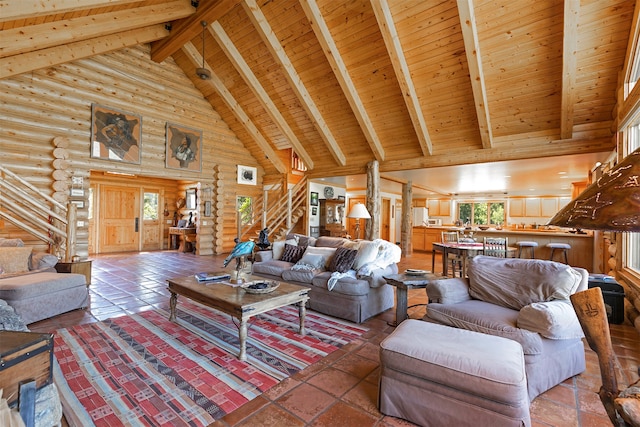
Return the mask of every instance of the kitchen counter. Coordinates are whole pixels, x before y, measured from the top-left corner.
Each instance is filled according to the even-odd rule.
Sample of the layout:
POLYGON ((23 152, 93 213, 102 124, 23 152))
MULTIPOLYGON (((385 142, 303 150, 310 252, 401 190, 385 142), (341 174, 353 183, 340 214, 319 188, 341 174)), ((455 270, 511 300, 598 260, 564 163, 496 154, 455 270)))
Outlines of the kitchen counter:
MULTIPOLYGON (((413 228, 413 237, 412 242, 414 250, 431 252, 433 242, 441 242, 441 232, 453 230, 463 231, 468 235, 469 231, 473 231, 473 236, 478 242, 482 242, 483 237, 503 237, 508 239, 509 246, 516 246, 516 242, 524 240, 537 242, 538 246, 535 250, 535 258, 540 259, 549 259, 550 250, 544 246, 549 243, 567 243, 572 246, 568 253, 568 260, 570 265, 584 268, 591 272, 595 272, 594 267, 594 242, 593 233, 589 231, 584 234, 572 233, 562 230, 526 229, 505 229, 501 230, 491 229, 484 231, 477 229, 467 230, 463 227, 450 226, 432 227, 420 227, 413 228)), ((561 260, 558 256, 555 260, 561 260)))

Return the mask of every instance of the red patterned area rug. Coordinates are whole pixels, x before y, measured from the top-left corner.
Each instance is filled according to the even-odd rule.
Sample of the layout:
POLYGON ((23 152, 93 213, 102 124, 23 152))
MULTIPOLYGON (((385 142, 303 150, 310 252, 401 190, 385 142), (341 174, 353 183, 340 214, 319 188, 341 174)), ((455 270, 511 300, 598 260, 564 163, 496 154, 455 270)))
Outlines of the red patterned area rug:
POLYGON ((298 309, 292 306, 277 309, 250 319, 247 347, 247 362, 237 360, 239 347, 238 330, 230 316, 185 300, 176 307, 177 322, 168 322, 169 312, 154 310, 60 330, 55 333, 55 354, 59 364, 55 374, 63 375, 66 381, 57 381, 65 409, 65 415, 70 425, 91 426, 205 426, 234 410, 291 375, 317 361, 363 334, 367 329, 351 323, 308 311, 305 324, 306 336, 298 335, 298 309))

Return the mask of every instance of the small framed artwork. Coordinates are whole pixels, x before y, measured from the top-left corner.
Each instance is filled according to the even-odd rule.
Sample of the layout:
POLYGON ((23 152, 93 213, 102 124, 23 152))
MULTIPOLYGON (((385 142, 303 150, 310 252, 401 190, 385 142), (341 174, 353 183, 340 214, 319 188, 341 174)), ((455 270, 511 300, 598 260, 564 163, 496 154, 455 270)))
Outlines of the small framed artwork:
POLYGON ((310 205, 313 206, 318 206, 319 202, 319 194, 316 192, 311 192, 310 195, 310 205))
POLYGON ((343 202, 345 200, 345 196, 343 195, 339 195, 338 198, 338 200, 342 200, 343 202))
POLYGON ((204 206, 204 216, 206 217, 210 217, 211 215, 211 209, 212 205, 211 201, 205 201, 204 206))
POLYGON ((248 166, 238 165, 237 168, 237 180, 238 184, 257 185, 257 168, 248 166))
POLYGON ((177 124, 166 122, 166 168, 179 169, 197 172, 201 172, 202 152, 202 131, 177 124))
POLYGON ((75 205, 76 205, 77 209, 84 209, 84 201, 80 200, 71 200, 71 203, 75 205))
POLYGON ((92 109, 91 120, 91 144, 90 153, 92 158, 139 164, 141 160, 140 150, 141 140, 142 119, 140 115, 100 105, 93 103, 91 109, 92 109))
POLYGON ((317 207, 312 207, 312 215, 315 215, 313 216, 317 215, 317 207))

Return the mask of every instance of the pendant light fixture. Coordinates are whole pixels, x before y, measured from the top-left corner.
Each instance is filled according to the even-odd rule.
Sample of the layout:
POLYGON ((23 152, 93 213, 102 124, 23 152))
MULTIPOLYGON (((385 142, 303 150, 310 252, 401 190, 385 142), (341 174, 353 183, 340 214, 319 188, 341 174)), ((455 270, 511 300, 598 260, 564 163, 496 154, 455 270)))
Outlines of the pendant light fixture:
POLYGON ((207 21, 201 21, 202 29, 202 67, 196 68, 196 74, 203 80, 209 80, 211 77, 211 71, 205 68, 205 30, 207 26, 207 21))

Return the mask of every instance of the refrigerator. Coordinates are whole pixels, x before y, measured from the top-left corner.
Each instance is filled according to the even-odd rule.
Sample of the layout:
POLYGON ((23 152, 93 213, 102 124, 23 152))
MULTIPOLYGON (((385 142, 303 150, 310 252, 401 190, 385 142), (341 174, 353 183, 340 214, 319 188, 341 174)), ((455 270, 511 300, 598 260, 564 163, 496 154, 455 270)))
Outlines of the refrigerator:
POLYGON ((428 212, 428 208, 424 207, 414 207, 413 210, 413 226, 425 226, 429 225, 425 222, 429 219, 428 212))

